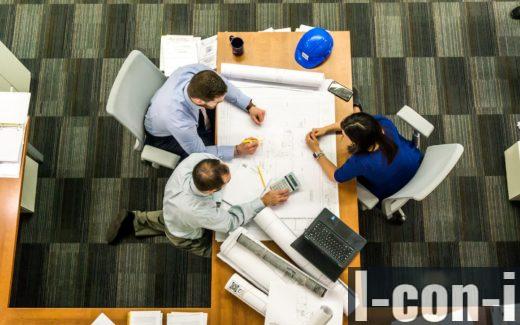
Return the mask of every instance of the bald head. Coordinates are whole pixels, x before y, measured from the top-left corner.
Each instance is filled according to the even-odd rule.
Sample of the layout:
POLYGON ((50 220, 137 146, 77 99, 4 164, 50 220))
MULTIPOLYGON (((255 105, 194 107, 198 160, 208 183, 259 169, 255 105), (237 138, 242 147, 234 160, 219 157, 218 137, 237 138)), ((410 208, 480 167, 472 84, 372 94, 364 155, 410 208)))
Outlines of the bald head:
POLYGON ((228 182, 230 178, 230 174, 228 166, 217 159, 204 159, 197 164, 194 168, 192 174, 194 183, 198 190, 203 192, 214 191, 218 191, 228 182))

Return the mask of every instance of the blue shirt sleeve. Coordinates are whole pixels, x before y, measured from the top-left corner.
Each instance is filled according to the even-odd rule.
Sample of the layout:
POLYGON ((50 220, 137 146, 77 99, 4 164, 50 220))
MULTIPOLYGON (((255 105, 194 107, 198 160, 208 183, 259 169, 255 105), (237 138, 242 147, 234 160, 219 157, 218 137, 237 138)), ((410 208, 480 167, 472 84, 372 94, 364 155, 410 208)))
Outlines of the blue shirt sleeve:
POLYGON ((227 92, 225 96, 225 100, 230 103, 245 111, 247 111, 246 109, 250 102, 251 102, 251 98, 246 95, 240 90, 231 83, 224 77, 220 76, 226 84, 227 86, 227 92))
POLYGON ((334 175, 334 179, 339 183, 345 182, 362 175, 364 169, 362 165, 357 156, 352 156, 339 168, 335 171, 334 175))
MULTIPOLYGON (((179 128, 173 127, 169 127, 169 130, 181 146, 188 154, 197 153, 208 153, 218 157, 218 158, 223 160, 228 161, 232 160, 234 156, 234 146, 205 146, 202 140, 197 132, 197 127, 195 125, 187 127, 179 128)), ((169 125, 173 125, 171 122, 169 125)))

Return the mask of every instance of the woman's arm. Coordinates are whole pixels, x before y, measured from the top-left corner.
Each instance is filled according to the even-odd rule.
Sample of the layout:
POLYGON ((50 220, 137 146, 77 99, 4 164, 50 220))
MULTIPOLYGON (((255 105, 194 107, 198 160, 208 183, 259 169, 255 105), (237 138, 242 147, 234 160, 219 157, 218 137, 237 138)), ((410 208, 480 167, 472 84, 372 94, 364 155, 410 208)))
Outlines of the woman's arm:
POLYGON ((317 138, 325 135, 331 133, 333 133, 341 131, 340 124, 341 123, 337 122, 320 128, 316 128, 312 129, 311 134, 312 132, 313 136, 317 138))
MULTIPOLYGON (((332 133, 341 132, 341 122, 339 121, 328 125, 324 126, 320 128, 315 128, 312 130, 312 134, 317 138, 324 135, 332 133)), ((349 109, 345 117, 345 118, 355 113, 356 113, 360 112, 359 108, 356 106, 351 110, 349 109)))
POLYGON ((317 161, 320 166, 326 175, 331 181, 336 182, 334 175, 337 168, 337 166, 333 163, 323 154, 318 159, 317 157, 317 161))
POLYGON ((310 149, 315 153, 319 152, 316 159, 318 163, 326 175, 331 181, 336 182, 335 177, 334 179, 334 174, 337 168, 337 166, 333 163, 322 153, 317 139, 313 132, 309 132, 306 137, 306 142, 310 149))

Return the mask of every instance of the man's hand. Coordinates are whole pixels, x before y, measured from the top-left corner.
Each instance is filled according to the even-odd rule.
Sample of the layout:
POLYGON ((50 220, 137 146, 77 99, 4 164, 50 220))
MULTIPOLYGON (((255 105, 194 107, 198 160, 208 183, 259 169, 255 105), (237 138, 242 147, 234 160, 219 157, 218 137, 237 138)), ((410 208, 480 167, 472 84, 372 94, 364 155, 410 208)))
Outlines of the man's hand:
POLYGON ((254 122, 255 124, 260 125, 263 123, 265 116, 265 111, 253 105, 249 110, 249 114, 251 118, 254 122))
POLYGON ((306 141, 307 145, 312 152, 316 152, 320 151, 320 147, 319 142, 315 135, 314 135, 312 131, 308 133, 306 137, 306 141))
POLYGON ((283 203, 288 200, 289 194, 289 190, 272 190, 268 192, 261 198, 261 199, 265 206, 269 207, 270 206, 274 206, 283 203))
POLYGON ((259 145, 259 141, 255 139, 252 141, 246 141, 251 139, 252 138, 248 138, 238 145, 235 146, 235 156, 251 155, 255 153, 259 145))

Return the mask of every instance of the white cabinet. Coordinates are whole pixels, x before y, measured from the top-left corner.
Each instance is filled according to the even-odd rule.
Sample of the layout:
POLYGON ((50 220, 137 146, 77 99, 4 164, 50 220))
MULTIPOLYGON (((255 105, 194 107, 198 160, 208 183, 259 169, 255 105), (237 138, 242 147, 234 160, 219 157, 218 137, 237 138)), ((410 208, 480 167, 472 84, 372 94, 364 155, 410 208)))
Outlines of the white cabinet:
POLYGON ((30 72, 11 52, 1 41, 0 44, 0 91, 9 92, 7 91, 30 92, 30 84, 31 76, 30 72))
POLYGON ((508 192, 509 196, 509 200, 520 201, 520 141, 519 141, 505 151, 505 155, 506 173, 508 192))

